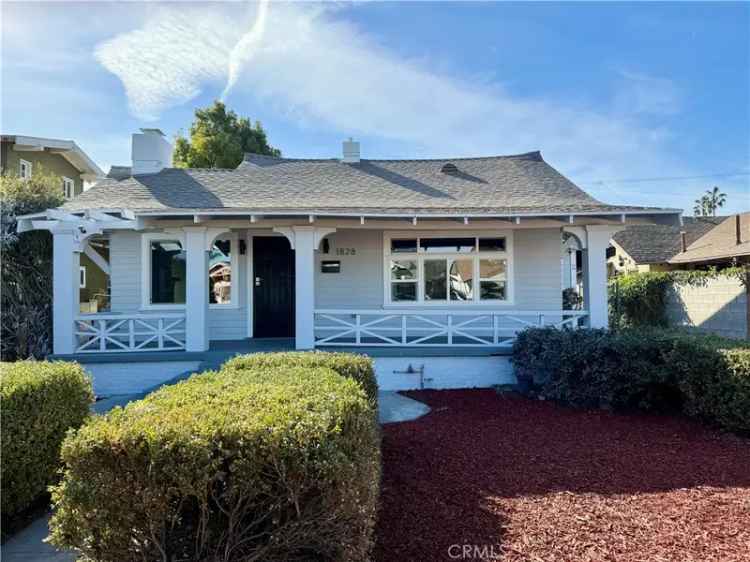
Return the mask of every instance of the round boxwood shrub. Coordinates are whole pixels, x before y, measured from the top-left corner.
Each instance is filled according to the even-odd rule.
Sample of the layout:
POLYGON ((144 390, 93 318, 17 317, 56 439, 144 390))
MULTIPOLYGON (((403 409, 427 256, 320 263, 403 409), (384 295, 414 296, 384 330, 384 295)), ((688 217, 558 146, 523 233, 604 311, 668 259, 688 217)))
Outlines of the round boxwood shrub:
POLYGON ((357 383, 324 368, 281 367, 265 371, 235 371, 230 375, 208 372, 159 391, 89 422, 63 444, 64 478, 52 492, 56 511, 51 521, 51 541, 57 546, 75 548, 88 558, 103 561, 138 560, 365 560, 368 556, 376 513, 380 468, 379 435, 372 404, 357 383))
POLYGON ((79 364, 59 361, 53 362, 22 361, 14 363, 0 363, 0 386, 2 405, 0 419, 2 446, 2 517, 11 516, 26 508, 46 493, 48 485, 54 482, 60 464, 59 457, 61 445, 67 431, 80 426, 89 414, 89 408, 94 398, 90 379, 79 364))
POLYGON ((344 377, 353 379, 359 383, 369 398, 377 403, 377 397, 378 387, 372 361, 369 357, 357 354, 311 351, 309 352, 289 352, 248 354, 235 357, 226 362, 222 367, 222 371, 227 372, 249 369, 256 370, 263 370, 289 366, 308 367, 320 367, 329 368, 344 377))

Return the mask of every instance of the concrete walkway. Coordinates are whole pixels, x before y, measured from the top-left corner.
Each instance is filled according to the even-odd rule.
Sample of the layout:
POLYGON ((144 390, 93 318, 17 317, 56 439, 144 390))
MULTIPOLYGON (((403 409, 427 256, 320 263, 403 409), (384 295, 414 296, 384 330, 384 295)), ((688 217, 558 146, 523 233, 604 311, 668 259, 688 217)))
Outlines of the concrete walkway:
POLYGON ((427 405, 423 403, 392 391, 382 391, 378 393, 379 409, 379 420, 381 424, 401 422, 416 419, 428 413, 430 409, 427 405))

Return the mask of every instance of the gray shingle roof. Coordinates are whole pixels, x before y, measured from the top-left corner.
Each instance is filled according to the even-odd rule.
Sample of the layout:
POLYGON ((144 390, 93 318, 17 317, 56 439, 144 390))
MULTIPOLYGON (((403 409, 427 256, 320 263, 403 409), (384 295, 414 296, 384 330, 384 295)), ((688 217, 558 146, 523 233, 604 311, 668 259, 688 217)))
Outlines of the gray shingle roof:
POLYGON ((683 217, 684 226, 654 225, 638 225, 630 226, 613 236, 613 240, 638 264, 667 263, 670 259, 681 251, 681 231, 686 231, 686 243, 689 245, 719 224, 726 217, 683 217))
POLYGON ((591 197, 543 160, 539 151, 513 156, 424 160, 363 160, 354 164, 346 164, 334 159, 287 159, 248 154, 236 170, 168 168, 156 174, 135 176, 120 180, 114 178, 106 179, 63 207, 71 211, 98 208, 127 208, 138 212, 199 211, 222 210, 244 212, 365 213, 448 214, 618 212, 645 210, 639 207, 617 207, 604 204, 591 197), (456 165, 458 172, 446 174, 440 170, 448 161, 456 165))

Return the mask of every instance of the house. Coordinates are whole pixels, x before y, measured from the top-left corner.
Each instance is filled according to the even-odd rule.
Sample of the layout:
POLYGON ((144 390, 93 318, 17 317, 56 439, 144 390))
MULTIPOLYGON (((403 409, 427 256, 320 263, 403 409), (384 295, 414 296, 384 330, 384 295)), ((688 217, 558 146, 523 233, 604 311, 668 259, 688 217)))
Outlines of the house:
MULTIPOLYGON (((15 135, 0 135, 0 172, 15 174, 22 178, 29 178, 35 172, 53 173, 61 178, 60 188, 66 199, 71 199, 83 193, 85 183, 92 183, 105 174, 93 161, 74 141, 15 135)), ((96 311, 98 302, 106 300, 107 289, 105 272, 100 269, 101 260, 92 261, 90 255, 96 259, 96 250, 91 249, 102 245, 94 243, 87 252, 81 255, 79 268, 80 312, 96 311)))
POLYGON ((43 169, 47 172, 59 175, 62 179, 61 189, 68 200, 84 192, 84 182, 93 182, 105 174, 74 141, 15 135, 0 135, 0 170, 4 173, 14 173, 23 178, 30 177, 35 170, 43 169))
POLYGON ((608 253, 607 265, 610 276, 634 272, 667 271, 680 268, 680 265, 670 263, 671 259, 699 238, 711 230, 722 221, 725 217, 683 217, 683 225, 632 225, 614 235, 608 253))
POLYGON ((688 267, 694 268, 711 266, 721 268, 750 262, 750 211, 728 217, 722 217, 716 226, 691 242, 680 252, 672 256, 669 261, 670 266, 684 268, 688 267))
POLYGON ((608 205, 595 200, 547 163, 539 152, 507 156, 406 160, 361 159, 359 142, 345 140, 340 158, 322 159, 278 158, 248 154, 236 169, 172 169, 170 145, 159 130, 149 129, 133 135, 133 160, 129 172, 105 180, 60 208, 21 219, 21 229, 48 229, 54 236, 54 355, 86 361, 97 356, 133 363, 139 355, 149 360, 196 361, 223 350, 265 349, 270 341, 283 348, 357 350, 374 356, 379 380, 384 388, 488 386, 513 379, 508 356, 516 332, 531 325, 607 327, 607 284, 605 251, 613 234, 628 224, 679 224, 680 210, 608 205), (79 315, 76 268, 82 251, 106 239, 109 250, 110 311, 79 315), (574 237, 582 255, 584 305, 581 310, 563 310, 560 266, 563 238, 574 237), (217 291, 216 279, 226 284, 217 291))

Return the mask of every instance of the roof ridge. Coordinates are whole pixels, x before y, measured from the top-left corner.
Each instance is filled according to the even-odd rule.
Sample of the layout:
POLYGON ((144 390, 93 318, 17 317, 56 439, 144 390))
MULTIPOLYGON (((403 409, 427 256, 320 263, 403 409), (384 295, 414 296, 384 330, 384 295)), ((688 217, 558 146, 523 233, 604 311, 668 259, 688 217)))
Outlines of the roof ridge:
MULTIPOLYGON (((441 162, 466 161, 486 160, 503 159, 524 159, 538 161, 544 161, 540 150, 517 154, 463 157, 423 158, 379 159, 360 158, 360 162, 441 162)), ((287 162, 342 162, 337 158, 297 158, 279 157, 247 152, 243 156, 243 162, 251 162, 251 159, 263 159, 271 161, 287 162)))

